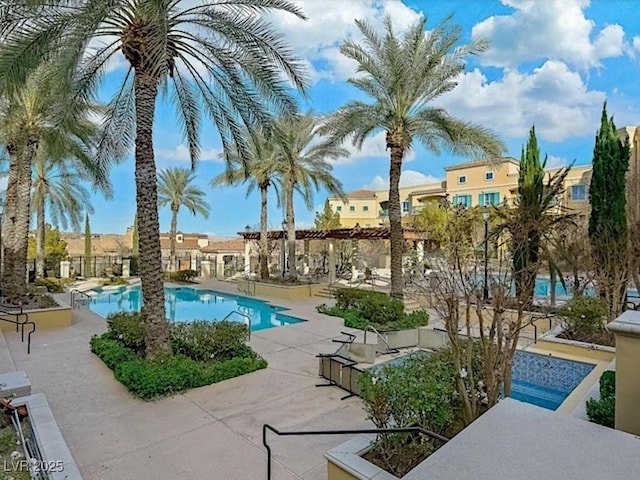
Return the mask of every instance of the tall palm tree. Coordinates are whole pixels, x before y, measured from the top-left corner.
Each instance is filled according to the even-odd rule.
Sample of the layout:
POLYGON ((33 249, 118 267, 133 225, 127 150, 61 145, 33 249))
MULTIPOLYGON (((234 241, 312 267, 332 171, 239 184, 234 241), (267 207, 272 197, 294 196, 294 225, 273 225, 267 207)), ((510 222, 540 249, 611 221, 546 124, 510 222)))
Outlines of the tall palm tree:
POLYGON ((284 11, 304 19, 299 8, 287 0, 212 0, 195 4, 190 0, 31 0, 9 4, 0 9, 0 35, 4 40, 0 60, 0 91, 23 80, 27 72, 46 58, 53 57, 62 78, 76 77, 83 81, 80 95, 93 92, 108 63, 118 53, 123 54, 129 66, 121 85, 110 104, 105 119, 105 132, 119 132, 118 142, 100 142, 99 155, 121 153, 135 146, 135 171, 141 278, 144 308, 142 314, 145 329, 146 353, 149 358, 170 354, 169 327, 165 314, 157 200, 156 170, 153 147, 153 124, 157 98, 160 91, 171 94, 193 163, 199 157, 201 110, 205 111, 218 129, 225 153, 235 143, 246 158, 247 145, 243 127, 267 122, 273 112, 283 113, 295 110, 295 102, 283 74, 302 92, 306 85, 301 64, 265 18, 272 11, 284 11))
POLYGON ((45 211, 48 210, 52 225, 66 229, 70 226, 75 230, 79 230, 84 213, 94 213, 90 201, 90 194, 80 181, 91 179, 83 169, 77 169, 72 160, 55 161, 46 156, 46 150, 42 149, 38 153, 33 165, 31 203, 31 208, 36 217, 36 276, 44 278, 45 270, 45 211))
POLYGON ((313 206, 313 193, 323 187, 327 189, 331 194, 340 196, 344 195, 341 182, 332 175, 333 166, 328 160, 334 160, 348 155, 348 151, 331 142, 325 140, 318 134, 319 124, 319 118, 311 114, 281 117, 276 124, 276 133, 279 151, 278 156, 277 177, 281 188, 287 226, 287 255, 289 262, 288 276, 292 279, 297 278, 296 265, 295 217, 293 200, 295 190, 301 195, 306 205, 310 210, 313 206))
POLYGON ((209 215, 210 205, 204 200, 205 194, 203 191, 193 184, 196 178, 195 174, 192 170, 184 168, 168 168, 159 172, 158 189, 158 206, 161 207, 169 205, 172 214, 170 232, 170 258, 169 271, 175 271, 176 259, 176 247, 177 219, 180 208, 184 206, 192 215, 200 214, 206 219, 209 215))
POLYGON ((391 233, 391 294, 396 297, 403 296, 402 271, 402 258, 404 243, 401 221, 401 209, 399 193, 399 183, 404 155, 418 142, 437 155, 443 149, 461 155, 497 156, 505 149, 502 142, 486 128, 452 117, 445 109, 431 105, 435 99, 455 88, 458 75, 464 71, 466 57, 485 50, 485 42, 473 42, 467 45, 460 45, 461 29, 448 18, 432 30, 425 32, 426 19, 422 19, 411 26, 400 39, 394 32, 390 18, 384 20, 384 34, 379 34, 367 21, 355 21, 364 38, 362 45, 350 40, 341 45, 340 52, 358 64, 358 76, 348 81, 373 99, 372 103, 352 101, 341 108, 328 118, 322 132, 330 134, 338 143, 350 138, 359 149, 367 137, 382 131, 386 133, 386 145, 390 152, 389 217, 391 233))
POLYGON ((233 185, 248 182, 247 195, 248 197, 257 187, 260 193, 261 202, 260 221, 260 279, 269 279, 268 210, 268 187, 277 185, 271 180, 277 172, 278 151, 272 134, 268 133, 266 128, 258 128, 250 138, 249 145, 249 159, 245 167, 237 151, 232 161, 233 167, 215 177, 211 182, 212 187, 226 184, 233 185))
POLYGON ((46 66, 38 69, 28 78, 20 89, 0 93, 0 141, 8 153, 9 165, 5 211, 3 218, 2 235, 4 253, 3 278, 4 294, 12 302, 20 302, 26 290, 27 242, 31 209, 30 204, 31 194, 32 166, 38 151, 44 150, 53 157, 74 156, 88 171, 92 171, 98 187, 108 190, 107 170, 108 162, 106 157, 96 163, 91 154, 91 148, 95 139, 96 128, 89 116, 97 112, 97 108, 80 97, 71 97, 64 85, 54 80, 46 66))

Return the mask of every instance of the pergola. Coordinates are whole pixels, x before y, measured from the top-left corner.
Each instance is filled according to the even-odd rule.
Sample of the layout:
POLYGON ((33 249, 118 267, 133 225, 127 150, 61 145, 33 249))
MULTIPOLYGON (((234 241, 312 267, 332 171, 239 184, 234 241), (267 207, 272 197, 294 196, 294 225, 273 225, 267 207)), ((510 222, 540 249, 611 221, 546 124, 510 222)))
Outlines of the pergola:
MULTIPOLYGON (((305 259, 308 255, 310 240, 329 240, 329 273, 330 279, 335 279, 335 263, 334 240, 350 240, 354 241, 365 240, 388 240, 391 236, 391 227, 360 227, 357 223, 354 227, 348 228, 324 229, 306 229, 296 230, 295 235, 296 240, 304 240, 305 259)), ((416 241, 418 256, 422 256, 424 249, 424 242, 429 240, 425 231, 410 228, 403 228, 403 236, 405 240, 416 241)), ((247 228, 244 232, 238 232, 238 235, 242 236, 245 242, 245 272, 249 273, 250 242, 260 240, 260 231, 252 231, 247 228)), ((287 232, 283 230, 269 230, 267 235, 268 240, 286 240, 287 232)))

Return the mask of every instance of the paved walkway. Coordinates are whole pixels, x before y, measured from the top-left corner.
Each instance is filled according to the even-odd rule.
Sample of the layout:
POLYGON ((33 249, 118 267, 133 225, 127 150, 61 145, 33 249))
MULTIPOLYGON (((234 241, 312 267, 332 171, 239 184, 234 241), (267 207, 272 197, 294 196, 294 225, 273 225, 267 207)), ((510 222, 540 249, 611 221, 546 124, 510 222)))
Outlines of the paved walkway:
MULTIPOLYGON (((249 480, 266 478, 266 456, 261 437, 262 425, 267 422, 281 429, 328 429, 370 427, 357 397, 341 401, 344 392, 336 388, 315 388, 319 381, 316 354, 335 351, 337 345, 331 341, 343 329, 342 320, 318 314, 314 308, 322 299, 312 299, 298 302, 271 301, 275 304, 290 307, 292 315, 307 318, 308 322, 252 333, 251 346, 269 362, 268 369, 153 402, 145 402, 135 399, 114 379, 111 371, 89 351, 89 338, 106 330, 105 320, 83 308, 74 312, 75 324, 68 328, 37 331, 33 336, 31 356, 26 354, 26 347, 14 332, 0 333, 0 371, 26 370, 35 392, 45 393, 58 423, 84 478, 100 480, 182 479, 249 480)), ((274 480, 326 480, 326 463, 323 458, 324 452, 344 441, 345 436, 273 438, 274 480)), ((234 284, 212 281, 205 285, 214 289, 236 292, 234 284)))

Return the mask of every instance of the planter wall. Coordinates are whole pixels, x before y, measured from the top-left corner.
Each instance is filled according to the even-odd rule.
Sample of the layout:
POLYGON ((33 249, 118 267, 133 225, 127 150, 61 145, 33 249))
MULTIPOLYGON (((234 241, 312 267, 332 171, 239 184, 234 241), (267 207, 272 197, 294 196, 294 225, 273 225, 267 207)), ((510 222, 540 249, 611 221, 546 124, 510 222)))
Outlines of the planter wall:
POLYGON ((255 296, 274 297, 288 299, 299 299, 312 297, 326 288, 326 285, 318 284, 290 285, 281 285, 265 283, 241 281, 238 284, 238 291, 245 295, 255 296))
MULTIPOLYGON (((40 330, 48 328, 58 328, 71 326, 73 324, 72 317, 72 310, 70 306, 63 306, 55 308, 34 310, 25 311, 28 315, 29 321, 32 321, 36 323, 36 329, 40 330)), ((4 322, 0 322, 0 329, 3 331, 15 331, 16 327, 15 324, 4 322)), ((15 317, 7 315, 0 314, 0 317, 14 320, 15 317)))
POLYGON ((327 471, 328 475, 327 480, 398 480, 398 478, 364 459, 362 456, 369 450, 371 441, 376 437, 369 435, 359 435, 329 451, 324 455, 328 463, 327 471))
POLYGON ((556 337, 562 332, 562 327, 558 326, 537 340, 537 344, 538 348, 557 352, 567 354, 585 357, 600 361, 612 361, 615 357, 616 348, 613 347, 576 341, 556 337))

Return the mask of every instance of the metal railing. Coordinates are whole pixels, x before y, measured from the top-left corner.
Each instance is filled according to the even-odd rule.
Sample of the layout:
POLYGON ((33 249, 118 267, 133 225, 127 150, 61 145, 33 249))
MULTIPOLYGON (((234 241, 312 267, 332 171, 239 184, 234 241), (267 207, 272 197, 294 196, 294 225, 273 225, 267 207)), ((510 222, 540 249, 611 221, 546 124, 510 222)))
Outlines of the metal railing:
POLYGON ((391 348, 388 342, 376 328, 371 325, 367 325, 364 330, 364 343, 367 344, 367 332, 370 331, 376 334, 377 338, 381 340, 385 345, 388 349, 386 351, 381 353, 387 354, 390 353, 397 353, 400 351, 396 348, 391 348))
POLYGON ((77 309, 81 305, 83 305, 85 301, 91 302, 92 297, 86 293, 77 289, 73 289, 70 293, 70 303, 73 309, 77 309))
POLYGON ((272 452, 271 447, 267 441, 267 432, 270 431, 279 436, 313 436, 336 435, 386 434, 401 433, 421 433, 432 439, 437 440, 443 443, 447 443, 449 439, 441 435, 418 426, 399 428, 375 429, 332 430, 318 430, 296 431, 281 431, 269 424, 264 424, 262 431, 262 442, 267 452, 267 480, 271 480, 272 460, 272 452))
POLYGON ((32 333, 36 331, 36 326, 35 322, 29 320, 28 314, 22 310, 22 307, 9 307, 5 305, 0 305, 0 321, 11 323, 16 325, 16 333, 21 332, 21 342, 24 343, 25 326, 30 325, 31 329, 27 334, 27 353, 30 354, 31 337, 32 333), (3 317, 5 316, 14 316, 13 320, 3 317))
POLYGON ((248 339, 250 342, 251 338, 251 317, 247 314, 243 312, 241 312, 237 310, 234 310, 230 312, 223 318, 223 321, 225 321, 235 314, 242 316, 245 320, 246 325, 247 324, 248 339))

